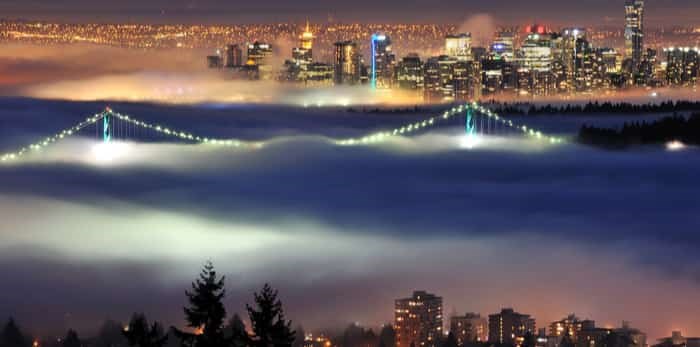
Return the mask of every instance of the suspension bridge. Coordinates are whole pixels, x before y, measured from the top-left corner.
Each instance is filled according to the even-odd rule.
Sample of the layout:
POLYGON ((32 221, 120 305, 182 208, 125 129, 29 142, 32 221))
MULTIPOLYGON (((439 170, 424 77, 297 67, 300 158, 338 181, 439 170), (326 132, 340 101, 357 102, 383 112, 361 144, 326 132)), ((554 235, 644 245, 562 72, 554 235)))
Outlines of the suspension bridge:
MULTIPOLYGON (((102 112, 92 115, 81 122, 44 139, 11 152, 0 154, 0 162, 10 162, 15 161, 32 152, 39 152, 67 138, 81 136, 94 136, 100 141, 108 143, 118 139, 135 139, 147 132, 163 136, 181 142, 247 149, 256 149, 264 146, 265 141, 249 141, 238 139, 218 138, 208 137, 158 124, 151 123, 140 120, 129 115, 119 113, 108 107, 102 112)), ((458 117, 463 117, 465 136, 470 137, 481 135, 501 135, 514 133, 530 137, 536 140, 554 144, 563 142, 564 138, 545 134, 538 130, 509 120, 481 105, 475 102, 458 105, 446 110, 440 114, 427 117, 422 120, 405 124, 389 130, 370 133, 364 136, 331 140, 334 145, 343 146, 359 146, 375 144, 386 141, 394 137, 409 136, 440 125, 444 125, 458 117)))

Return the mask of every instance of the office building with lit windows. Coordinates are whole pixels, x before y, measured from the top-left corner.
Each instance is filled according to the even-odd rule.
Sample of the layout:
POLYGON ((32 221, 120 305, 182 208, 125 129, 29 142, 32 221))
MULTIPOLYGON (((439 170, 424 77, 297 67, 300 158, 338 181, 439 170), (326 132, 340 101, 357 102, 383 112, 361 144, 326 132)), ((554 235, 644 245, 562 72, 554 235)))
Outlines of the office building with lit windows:
POLYGON ((352 85, 360 83, 361 71, 361 57, 358 50, 358 45, 352 41, 342 41, 334 43, 334 81, 336 85, 352 85))
POLYGON ((700 52, 697 48, 681 47, 665 48, 663 53, 666 53, 666 81, 669 86, 678 87, 692 87, 696 86, 699 72, 700 58, 700 52))
POLYGON ((443 310, 442 306, 443 302, 442 297, 423 291, 414 291, 411 297, 395 300, 395 312, 394 327, 396 335, 396 347, 433 347, 438 346, 443 335, 443 310))
POLYGON ((248 58, 246 65, 254 66, 257 67, 260 79, 272 79, 272 68, 271 61, 273 53, 272 46, 269 44, 256 41, 249 44, 247 52, 248 58))
POLYGON ((510 31, 500 31, 496 33, 496 36, 490 48, 491 53, 507 62, 512 62, 515 57, 515 33, 510 31))
POLYGON ((454 35, 448 35, 445 39, 445 54, 448 56, 453 57, 460 61, 472 60, 472 38, 470 33, 462 33, 454 35))
POLYGON ((407 90, 423 90, 423 85, 424 77, 423 64, 420 58, 417 54, 413 53, 405 57, 397 64, 396 71, 396 76, 398 87, 407 90))

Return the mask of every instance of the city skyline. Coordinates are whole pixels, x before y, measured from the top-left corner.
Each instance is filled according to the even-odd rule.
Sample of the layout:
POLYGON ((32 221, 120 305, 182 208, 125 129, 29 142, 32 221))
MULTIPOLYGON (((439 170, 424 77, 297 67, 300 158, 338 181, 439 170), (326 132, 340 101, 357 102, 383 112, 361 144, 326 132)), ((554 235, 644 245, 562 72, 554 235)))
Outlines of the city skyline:
MULTIPOLYGON (((13 18, 83 22, 87 19, 99 22, 129 21, 151 23, 191 23, 244 24, 285 22, 295 21, 301 23, 307 19, 318 22, 326 22, 329 18, 342 22, 387 23, 460 23, 470 16, 477 14, 490 14, 503 24, 516 25, 544 21, 555 24, 571 23, 578 26, 585 25, 617 24, 621 22, 618 15, 624 0, 616 1, 593 0, 564 3, 552 0, 531 1, 524 9, 514 0, 496 2, 480 0, 466 2, 454 0, 448 0, 437 3, 430 1, 413 2, 411 7, 402 7, 395 1, 372 2, 364 0, 357 2, 332 1, 319 8, 316 2, 308 0, 296 1, 292 7, 287 1, 269 0, 252 4, 207 0, 151 1, 146 3, 133 0, 122 1, 117 4, 100 1, 71 0, 58 4, 43 0, 35 0, 31 4, 21 1, 11 1, 0 4, 0 9, 6 17, 13 18)), ((648 2, 649 10, 655 13, 648 19, 651 25, 664 25, 695 24, 694 19, 699 15, 692 0, 659 0, 648 2)))

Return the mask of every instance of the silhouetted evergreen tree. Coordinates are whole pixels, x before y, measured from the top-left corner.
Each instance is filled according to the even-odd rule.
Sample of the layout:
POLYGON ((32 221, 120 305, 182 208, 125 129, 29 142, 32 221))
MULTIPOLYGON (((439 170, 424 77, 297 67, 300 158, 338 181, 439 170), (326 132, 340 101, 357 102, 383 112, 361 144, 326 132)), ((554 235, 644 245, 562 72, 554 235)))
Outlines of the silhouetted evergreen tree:
POLYGON ((225 346, 227 342, 224 337, 223 326, 226 313, 222 300, 225 294, 224 285, 224 277, 218 278, 212 262, 207 262, 204 267, 199 276, 192 284, 192 291, 185 291, 188 298, 189 306, 184 308, 185 317, 187 326, 196 330, 195 334, 179 331, 178 334, 182 342, 183 346, 200 347, 212 347, 225 346))
POLYGON ((20 329, 14 320, 15 319, 10 318, 4 327, 0 336, 0 346, 5 347, 29 347, 29 342, 25 338, 20 329))
POLYGON ((163 347, 166 343, 168 338, 160 324, 155 321, 150 327, 144 314, 134 314, 131 319, 127 327, 123 332, 123 334, 127 339, 129 346, 136 347, 163 347))
POLYGON ((295 337, 294 341, 292 345, 294 347, 303 347, 305 339, 305 332, 304 328, 300 325, 298 325, 295 329, 295 337))
POLYGON ((382 328, 379 335, 380 344, 384 347, 396 347, 396 333, 391 324, 385 324, 382 328))
POLYGON ((238 314, 234 314, 224 329, 224 335, 230 346, 235 347, 243 347, 248 346, 248 337, 244 323, 238 314))
POLYGON ((95 339, 91 346, 98 347, 125 347, 128 343, 123 333, 123 326, 121 323, 111 320, 106 320, 101 326, 95 339))
POLYGON ((362 347, 365 334, 365 329, 355 323, 352 323, 344 330, 342 338, 342 347, 362 347))
POLYGON ((71 329, 69 329, 66 336, 62 341, 62 347, 82 347, 82 344, 78 336, 77 332, 71 329))
POLYGON ((246 305, 252 326, 251 346, 258 347, 290 347, 294 341, 295 337, 295 332, 290 329, 291 321, 285 320, 282 304, 278 297, 278 292, 272 288, 269 284, 265 284, 260 293, 254 293, 255 307, 246 305))

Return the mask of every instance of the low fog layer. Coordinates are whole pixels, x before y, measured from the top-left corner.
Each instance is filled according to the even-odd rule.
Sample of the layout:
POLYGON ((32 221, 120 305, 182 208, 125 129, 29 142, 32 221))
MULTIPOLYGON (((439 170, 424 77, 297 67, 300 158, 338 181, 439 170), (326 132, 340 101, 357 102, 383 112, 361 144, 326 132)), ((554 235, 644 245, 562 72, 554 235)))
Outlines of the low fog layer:
MULTIPOLYGON (((143 50, 87 45, 61 45, 42 47, 19 44, 7 44, 0 53, 0 94, 50 99, 59 99, 85 101, 106 100, 139 101, 185 104, 196 104, 210 102, 238 103, 283 104, 310 106, 336 106, 384 104, 414 105, 424 103, 420 94, 397 90, 387 91, 372 91, 368 86, 330 88, 326 87, 306 88, 299 85, 269 81, 234 80, 226 71, 206 69, 204 57, 212 52, 186 49, 143 50)), ((663 89, 656 91, 656 97, 651 96, 652 91, 638 90, 597 97, 598 100, 632 100, 636 102, 654 102, 670 99, 693 99, 698 97, 697 91, 663 89)), ((468 18, 461 26, 462 30, 472 31, 476 41, 484 41, 494 27, 493 20, 488 15, 477 15, 468 18)), ((282 60, 293 46, 291 42, 276 42, 280 50, 275 66, 281 66, 282 60)), ((539 98, 535 100, 523 99, 519 101, 550 102, 565 102, 556 98, 539 98)), ((589 96, 582 96, 566 102, 588 101, 589 96)))
MULTIPOLYGON (((518 138, 488 138, 469 149, 463 146, 459 121, 439 130, 370 147, 340 147, 329 144, 328 137, 352 136, 418 119, 421 114, 367 114, 325 109, 272 106, 158 106, 139 104, 114 104, 114 109, 143 119, 214 136, 272 139, 261 149, 253 151, 155 142, 118 144, 114 160, 105 162, 94 135, 63 142, 46 152, 0 168, 0 272, 14 283, 0 298, 0 312, 10 313, 37 331, 75 327, 89 331, 105 318, 125 320, 135 310, 170 324, 181 325, 183 292, 204 261, 210 258, 227 277, 228 312, 242 312, 252 292, 267 280, 280 289, 290 317, 310 330, 358 321, 371 327, 392 320, 393 298, 410 294, 413 289, 425 289, 444 295, 446 310, 493 312, 506 305, 535 316, 540 326, 573 312, 604 325, 615 325, 625 318, 655 338, 680 328, 688 335, 699 335, 700 258, 697 254, 699 219, 696 212, 700 169, 695 148, 674 152, 652 147, 623 152, 601 151, 572 144, 544 145, 518 138)), ((103 104, 7 99, 0 106, 0 148, 6 149, 66 127, 101 108, 103 104)), ((572 135, 582 118, 552 118, 547 131, 572 135)))

